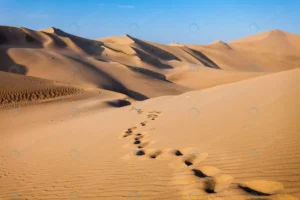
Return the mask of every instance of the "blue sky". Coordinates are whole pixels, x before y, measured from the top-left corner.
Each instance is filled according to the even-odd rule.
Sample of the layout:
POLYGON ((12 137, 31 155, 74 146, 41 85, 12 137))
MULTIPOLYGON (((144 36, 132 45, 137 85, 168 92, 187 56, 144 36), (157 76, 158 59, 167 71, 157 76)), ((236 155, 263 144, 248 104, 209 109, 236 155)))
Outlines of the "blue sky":
POLYGON ((167 44, 173 42, 199 44, 205 44, 218 39, 225 41, 229 41, 260 32, 276 29, 299 34, 300 32, 300 0, 294 0, 208 0, 150 0, 146 1, 140 0, 54 0, 0 0, 0 25, 20 26, 32 29, 37 30, 49 27, 55 27, 80 36, 90 38, 98 38, 116 35, 122 35, 129 34, 135 37, 156 42, 167 44))

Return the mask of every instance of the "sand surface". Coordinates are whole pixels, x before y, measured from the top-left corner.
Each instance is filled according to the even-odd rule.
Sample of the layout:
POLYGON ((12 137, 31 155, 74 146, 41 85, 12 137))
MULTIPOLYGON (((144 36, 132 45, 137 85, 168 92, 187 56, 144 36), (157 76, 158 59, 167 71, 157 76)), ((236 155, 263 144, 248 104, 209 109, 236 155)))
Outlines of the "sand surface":
POLYGON ((0 199, 66 199, 151 200, 164 199, 169 200, 256 199, 267 200, 300 198, 300 100, 300 35, 274 30, 226 43, 218 40, 206 45, 189 45, 174 43, 167 45, 159 44, 135 38, 129 35, 109 37, 95 40, 78 37, 54 28, 37 31, 21 28, 0 26, 0 120, 0 199))

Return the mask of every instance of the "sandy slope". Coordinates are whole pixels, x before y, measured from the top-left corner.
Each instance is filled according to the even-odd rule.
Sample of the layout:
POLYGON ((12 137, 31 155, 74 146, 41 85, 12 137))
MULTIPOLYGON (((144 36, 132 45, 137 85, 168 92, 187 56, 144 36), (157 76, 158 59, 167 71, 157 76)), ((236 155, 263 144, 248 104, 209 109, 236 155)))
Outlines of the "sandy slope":
MULTIPOLYGON (((12 118, 2 117, 4 123, 11 125, 1 129, 1 157, 0 182, 2 186, 0 190, 0 197, 6 199, 17 194, 23 199, 76 199, 76 194, 82 199, 204 199, 216 197, 224 199, 271 199, 275 196, 260 197, 251 194, 236 186, 243 181, 260 180, 278 181, 286 188, 279 193, 300 197, 299 154, 299 123, 297 122, 300 111, 297 106, 299 99, 299 86, 300 70, 293 70, 200 91, 190 92, 179 96, 161 97, 138 103, 130 107, 112 110, 93 109, 74 116, 67 112, 68 103, 55 104, 47 106, 38 105, 31 108, 24 108, 19 115, 12 118), (219 168, 222 174, 229 174, 235 178, 229 189, 212 195, 204 191, 204 183, 207 178, 197 177, 191 169, 206 165, 219 168), (22 121, 30 115, 40 116, 39 121, 28 121, 25 126, 22 121), (141 133, 141 144, 135 144, 132 135, 141 133), (138 145, 143 145, 144 156, 136 156, 138 145), (127 129, 134 127, 131 134, 127 129), (186 165, 187 161, 191 163, 190 167, 186 165), (136 109, 144 111, 139 114, 136 109), (60 117, 54 117, 58 112, 60 117)), ((78 101, 76 107, 81 108, 92 100, 78 101)))
POLYGON ((76 86, 61 84, 57 82, 26 76, 10 73, 0 72, 1 85, 0 96, 0 100, 1 106, 12 106, 22 104, 40 102, 44 102, 48 100, 57 99, 61 97, 65 98, 66 97, 73 97, 82 93, 84 93, 84 89, 76 87, 76 86))
POLYGON ((35 31, 29 29, 0 26, 0 56, 1 62, 0 71, 0 199, 146 199, 150 200, 159 199, 295 199, 300 198, 299 115, 300 73, 299 36, 277 30, 263 33, 228 43, 216 41, 207 45, 159 44, 135 38, 128 35, 92 40, 75 36, 54 28, 35 31), (210 193, 213 186, 218 193, 210 193), (265 196, 261 193, 274 194, 265 196))

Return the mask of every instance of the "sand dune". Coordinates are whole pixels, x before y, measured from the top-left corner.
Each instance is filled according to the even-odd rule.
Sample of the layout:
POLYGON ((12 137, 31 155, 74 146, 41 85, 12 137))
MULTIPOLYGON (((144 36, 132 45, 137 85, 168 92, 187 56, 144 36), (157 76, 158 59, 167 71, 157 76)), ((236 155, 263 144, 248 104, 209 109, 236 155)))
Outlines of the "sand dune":
POLYGON ((273 30, 244 38, 234 41, 226 43, 219 41, 217 41, 211 44, 202 46, 196 45, 189 45, 191 48, 200 50, 213 60, 223 69, 239 71, 246 71, 277 72, 279 71, 297 68, 299 60, 300 36, 299 34, 293 34, 277 30, 273 30))
POLYGON ((95 40, 79 37, 53 27, 37 31, 23 28, 0 26, 0 84, 0 131, 0 199, 141 199, 145 200, 162 199, 190 200, 213 199, 256 199, 273 200, 298 199, 300 195, 300 176, 299 119, 300 42, 299 35, 276 30, 258 34, 231 42, 215 41, 206 45, 192 45, 173 43, 169 45, 159 44, 133 37, 129 35, 108 37, 95 40))
POLYGON ((248 49, 242 47, 244 43, 225 43, 221 41, 216 41, 210 44, 202 46, 198 45, 162 45, 134 38, 128 35, 111 37, 95 40, 86 39, 69 34, 55 28, 50 28, 39 31, 35 31, 24 28, 1 27, 1 57, 5 64, 1 67, 1 71, 11 71, 12 66, 18 65, 18 73, 51 80, 81 85, 88 87, 108 89, 125 94, 137 99, 143 99, 171 94, 178 94, 195 88, 199 89, 208 87, 252 77, 254 72, 267 72, 279 71, 298 67, 299 59, 296 50, 299 46, 297 35, 275 31, 261 34, 264 41, 269 41, 261 44, 260 40, 253 45, 244 44, 248 49), (283 40, 287 44, 292 43, 295 47, 277 56, 278 52, 273 52, 276 57, 280 62, 270 59, 272 52, 265 53, 249 53, 251 46, 262 45, 267 49, 275 49, 272 45, 277 37, 281 39, 283 33, 287 39, 283 40), (220 75, 224 74, 226 81, 217 82, 209 73, 205 76, 206 70, 201 73, 194 73, 190 78, 188 71, 197 71, 200 67, 249 72, 249 75, 237 73, 234 79, 227 79, 227 73, 219 73, 220 75), (188 82, 181 80, 180 85, 166 78, 178 76, 189 76, 188 82), (113 74, 120 74, 120 68, 130 70, 122 74, 122 78, 126 73, 130 76, 122 80, 113 74), (146 78, 153 86, 145 91, 143 82, 146 78), (162 92, 157 92, 157 88, 166 88, 166 84, 170 88, 162 92), (138 93, 144 98, 133 95, 130 91, 138 93), (208 77, 202 82, 203 76, 208 77), (187 86, 193 81, 192 87, 187 86), (43 73, 46 69, 49 73, 43 73), (137 74, 132 77, 132 73, 137 74), (158 84, 157 80, 161 80, 158 84))

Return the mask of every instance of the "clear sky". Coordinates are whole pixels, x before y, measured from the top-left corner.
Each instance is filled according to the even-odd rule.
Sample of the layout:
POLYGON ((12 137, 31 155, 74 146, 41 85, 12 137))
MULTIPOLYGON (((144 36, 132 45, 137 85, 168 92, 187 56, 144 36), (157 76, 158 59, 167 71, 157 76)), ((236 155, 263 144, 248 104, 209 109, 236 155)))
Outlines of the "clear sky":
POLYGON ((98 38, 116 35, 123 35, 128 34, 138 38, 166 44, 171 42, 201 44, 208 43, 218 39, 225 41, 236 39, 260 32, 276 29, 299 34, 300 32, 300 0, 204 0, 91 0, 0 0, 0 25, 20 26, 32 29, 37 30, 49 27, 55 27, 70 33, 89 38, 98 38))

